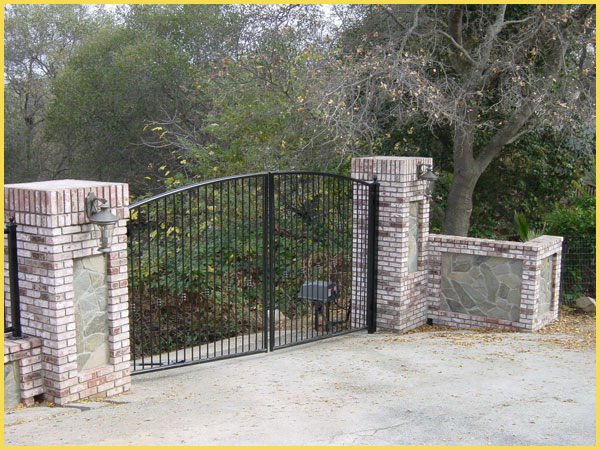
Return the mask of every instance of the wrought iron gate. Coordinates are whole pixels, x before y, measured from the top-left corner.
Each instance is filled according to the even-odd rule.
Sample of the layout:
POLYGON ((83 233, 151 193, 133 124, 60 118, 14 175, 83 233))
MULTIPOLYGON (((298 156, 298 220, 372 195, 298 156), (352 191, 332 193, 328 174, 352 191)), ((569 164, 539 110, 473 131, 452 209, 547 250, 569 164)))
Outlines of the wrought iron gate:
POLYGON ((278 172, 235 176, 203 182, 164 193, 130 205, 128 228, 130 319, 132 371, 137 373, 266 351, 367 328, 374 332, 376 192, 377 184, 331 174, 304 172, 278 172))

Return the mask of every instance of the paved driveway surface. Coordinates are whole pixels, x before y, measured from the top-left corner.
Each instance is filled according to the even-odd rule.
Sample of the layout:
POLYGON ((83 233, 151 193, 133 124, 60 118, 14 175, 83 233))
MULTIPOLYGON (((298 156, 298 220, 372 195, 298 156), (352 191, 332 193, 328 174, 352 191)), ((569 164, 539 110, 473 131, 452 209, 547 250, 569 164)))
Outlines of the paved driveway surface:
POLYGON ((574 349, 565 343, 569 337, 552 335, 452 331, 403 335, 358 333, 269 353, 135 376, 131 393, 103 402, 78 403, 64 408, 36 407, 4 413, 5 445, 319 445, 595 445, 595 348, 574 349))

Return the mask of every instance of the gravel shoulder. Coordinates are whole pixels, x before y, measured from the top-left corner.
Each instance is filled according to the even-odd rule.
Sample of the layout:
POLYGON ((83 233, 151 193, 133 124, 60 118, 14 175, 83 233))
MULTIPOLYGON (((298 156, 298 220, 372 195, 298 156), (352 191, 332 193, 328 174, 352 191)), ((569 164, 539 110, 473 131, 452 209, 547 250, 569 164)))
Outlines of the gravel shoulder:
POLYGON ((560 322, 534 334, 465 331, 426 326, 407 334, 357 333, 268 353, 135 376, 131 393, 113 398, 109 401, 81 402, 65 407, 42 405, 4 412, 4 445, 596 445, 596 383, 595 316, 570 317, 568 310, 560 322))

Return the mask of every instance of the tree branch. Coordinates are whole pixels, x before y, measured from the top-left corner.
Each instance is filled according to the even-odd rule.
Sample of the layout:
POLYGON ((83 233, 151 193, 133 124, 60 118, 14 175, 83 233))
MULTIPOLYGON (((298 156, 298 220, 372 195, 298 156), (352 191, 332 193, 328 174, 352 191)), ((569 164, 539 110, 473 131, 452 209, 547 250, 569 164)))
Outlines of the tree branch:
POLYGON ((526 17, 528 18, 517 20, 511 20, 503 22, 503 27, 508 25, 524 23, 528 21, 534 19, 531 17, 526 17))
POLYGON ((448 29, 450 34, 457 43, 461 45, 463 44, 462 36, 462 32, 463 20, 462 22, 463 14, 463 9, 461 5, 454 5, 451 10, 449 14, 449 19, 448 29))
POLYGON ((496 20, 488 27, 487 36, 482 47, 482 51, 479 63, 482 65, 486 63, 489 59, 493 48, 495 39, 502 29, 505 23, 504 18, 507 5, 499 5, 498 10, 496 14, 496 20))
POLYGON ((441 30, 436 30, 437 32, 445 37, 450 40, 450 41, 455 48, 461 52, 472 65, 477 65, 477 62, 472 58, 467 50, 461 45, 450 35, 441 30))
POLYGON ((487 167, 500 153, 505 146, 514 138, 518 135, 520 130, 534 112, 535 104, 534 99, 528 99, 521 107, 517 108, 504 127, 497 132, 475 160, 475 163, 479 172, 483 172, 487 167))
POLYGON ((395 15, 392 10, 383 5, 378 5, 401 29, 407 28, 399 21, 399 20, 395 15))
POLYGON ((405 45, 410 36, 414 31, 416 28, 418 24, 418 17, 420 10, 426 5, 419 5, 415 11, 414 14, 414 18, 413 23, 409 29, 408 29, 403 38, 400 47, 400 52, 403 53, 405 45))

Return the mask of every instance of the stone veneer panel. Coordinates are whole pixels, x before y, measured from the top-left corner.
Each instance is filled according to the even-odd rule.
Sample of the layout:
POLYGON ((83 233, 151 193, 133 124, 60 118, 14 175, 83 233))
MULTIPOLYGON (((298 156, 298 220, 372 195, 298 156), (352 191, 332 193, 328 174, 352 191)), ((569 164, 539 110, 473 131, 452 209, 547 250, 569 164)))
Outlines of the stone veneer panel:
POLYGON ((4 410, 15 408, 21 401, 20 387, 19 382, 19 372, 18 363, 16 361, 4 364, 4 410))
POLYGON ((409 205, 409 221, 408 244, 408 269, 409 273, 415 273, 418 269, 418 259, 419 255, 418 244, 418 218, 419 202, 412 201, 409 205))
POLYGON ((553 257, 551 256, 542 260, 541 265, 541 274, 538 313, 540 316, 548 313, 551 309, 552 304, 553 264, 553 257))
POLYGON ((442 253, 440 311, 450 311, 472 315, 518 322, 520 317, 521 290, 522 284, 522 261, 489 256, 442 253))
POLYGON ((77 362, 79 371, 96 368, 109 362, 108 334, 108 299, 106 281, 106 266, 102 254, 74 260, 74 277, 73 281, 75 298, 75 322, 76 328, 77 362))

